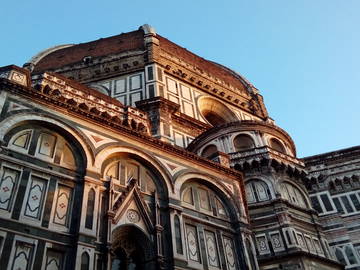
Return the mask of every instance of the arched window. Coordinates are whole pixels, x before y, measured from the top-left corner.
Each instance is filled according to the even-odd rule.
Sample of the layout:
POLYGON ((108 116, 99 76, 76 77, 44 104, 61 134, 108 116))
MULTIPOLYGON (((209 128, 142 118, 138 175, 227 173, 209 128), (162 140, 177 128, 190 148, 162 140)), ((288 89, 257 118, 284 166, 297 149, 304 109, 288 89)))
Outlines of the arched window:
POLYGON ((5 134, 3 143, 10 150, 8 154, 14 158, 14 152, 16 152, 16 159, 26 161, 21 164, 21 168, 11 165, 12 161, 7 164, 2 163, 0 167, 0 208, 11 213, 15 208, 16 200, 16 196, 21 195, 24 201, 19 213, 33 223, 40 226, 44 221, 45 217, 49 226, 50 230, 61 230, 64 232, 69 232, 72 221, 72 215, 77 216, 81 214, 81 208, 77 207, 74 208, 75 197, 80 195, 78 186, 82 185, 83 181, 79 181, 86 167, 85 162, 86 157, 80 145, 70 133, 50 123, 45 124, 39 121, 27 121, 18 124, 5 134), (21 187, 20 183, 22 170, 24 171, 28 170, 33 172, 27 178, 25 186, 21 187), (63 178, 56 175, 59 172, 69 177, 63 178), (39 174, 41 168, 48 168, 48 171, 39 174))
POLYGON ((345 253, 349 262, 350 265, 356 264, 358 263, 354 253, 351 247, 350 246, 346 246, 345 249, 345 253))
POLYGON ((266 201, 271 199, 270 191, 268 185, 264 182, 260 180, 253 180, 249 182, 245 186, 248 203, 252 203, 266 201))
MULTIPOLYGON (((31 124, 31 128, 32 129, 24 129, 20 131, 16 132, 16 128, 6 135, 8 142, 8 147, 13 150, 19 152, 31 155, 48 162, 52 162, 66 168, 73 169, 76 167, 75 157, 72 150, 70 145, 67 143, 66 139, 57 133, 52 130, 31 124)), ((26 125, 24 128, 28 127, 30 125, 26 125)))
POLYGON ((90 268, 90 258, 87 252, 83 252, 81 258, 81 270, 89 270, 90 268))
POLYGON ((189 207, 193 206, 200 211, 205 212, 209 214, 221 217, 225 217, 228 218, 228 214, 226 209, 221 199, 210 189, 204 185, 196 183, 192 183, 186 185, 186 186, 181 193, 181 197, 185 207, 189 207))
POLYGON ((117 161, 110 161, 109 164, 105 168, 105 177, 110 178, 114 181, 115 184, 125 186, 129 183, 131 179, 136 179, 138 186, 140 186, 141 191, 149 193, 153 193, 155 190, 154 177, 150 170, 137 161, 127 157, 120 159, 114 159, 117 161))
POLYGON ((343 253, 341 249, 340 248, 336 248, 335 253, 337 260, 344 265, 346 265, 347 264, 343 253))
POLYGON ((174 218, 175 236, 176 246, 176 250, 178 254, 183 254, 182 238, 181 233, 181 229, 180 220, 178 216, 176 214, 174 218))
POLYGON ((278 139, 272 138, 270 140, 270 147, 275 150, 282 153, 286 154, 286 153, 285 149, 283 145, 278 139))
POLYGON ((91 188, 88 193, 87 203, 86 214, 85 227, 88 229, 92 229, 93 225, 94 210, 95 204, 95 193, 94 189, 91 188))
POLYGON ((308 207, 305 197, 301 191, 296 187, 293 185, 286 182, 285 182, 280 185, 281 190, 281 194, 284 199, 294 204, 304 208, 308 207))
MULTIPOLYGON (((176 228, 180 221, 177 216, 174 217, 176 249, 176 253, 186 255, 189 263, 189 267, 198 269, 204 265, 206 260, 209 268, 219 269, 222 268, 222 263, 226 264, 226 269, 238 269, 238 256, 235 243, 237 240, 236 234, 221 228, 232 228, 233 224, 231 218, 237 218, 237 215, 231 215, 230 208, 230 201, 226 204, 227 198, 218 193, 216 187, 212 188, 204 183, 196 181, 189 181, 184 184, 181 189, 182 206, 186 209, 186 216, 182 216, 182 222, 184 250, 177 249, 181 242, 181 230, 176 228), (193 196, 193 205, 189 204, 190 195, 193 196), (220 252, 222 243, 224 252, 220 252), (200 239, 201 234, 203 240, 200 239)), ((244 252, 242 249, 238 252, 244 252)))
POLYGON ((212 158, 214 154, 218 151, 217 147, 214 145, 210 145, 206 146, 202 152, 201 156, 205 158, 212 158))
POLYGON ((234 142, 235 151, 241 151, 252 148, 255 146, 253 140, 250 136, 243 134, 241 134, 237 136, 234 138, 233 144, 234 142))

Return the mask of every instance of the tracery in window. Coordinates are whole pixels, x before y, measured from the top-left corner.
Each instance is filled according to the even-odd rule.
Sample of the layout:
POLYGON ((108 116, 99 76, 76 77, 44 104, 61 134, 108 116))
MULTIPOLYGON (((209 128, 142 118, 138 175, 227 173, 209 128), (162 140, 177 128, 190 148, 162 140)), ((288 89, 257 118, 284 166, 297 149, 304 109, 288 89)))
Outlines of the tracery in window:
POLYGON ((337 246, 335 249, 335 255, 338 261, 346 266, 351 266, 359 264, 359 262, 357 256, 354 251, 351 245, 347 245, 343 246, 337 246))
POLYGON ((186 203, 191 204, 189 205, 194 205, 193 192, 192 187, 188 187, 184 192, 182 200, 186 203))
POLYGON ((266 201, 271 199, 270 192, 268 185, 263 181, 259 180, 251 180, 251 181, 247 183, 245 187, 248 203, 252 203, 266 201))
MULTIPOLYGON (((192 267, 200 269, 200 265, 204 264, 203 260, 207 260, 207 265, 212 269, 222 269, 222 265, 226 263, 226 269, 234 270, 238 269, 235 242, 236 238, 232 231, 224 228, 232 228, 230 220, 229 210, 228 206, 220 195, 213 189, 203 183, 195 181, 189 181, 184 184, 181 191, 182 206, 190 211, 184 211, 188 215, 181 217, 184 224, 184 240, 186 255, 192 267), (201 223, 193 220, 187 216, 191 215, 198 220, 201 219, 201 223), (220 252, 221 244, 225 252, 220 252), (217 223, 222 224, 220 227, 213 225, 217 223), (202 234, 202 240, 198 239, 202 234)), ((180 240, 177 236, 182 232, 176 228, 178 218, 175 215, 174 219, 176 242, 180 244, 180 240)))
POLYGON ((191 207, 210 215, 215 215, 215 216, 228 218, 229 217, 226 209, 222 201, 215 193, 215 192, 210 189, 204 185, 194 182, 185 185, 183 189, 181 196, 183 202, 185 207, 191 207))
POLYGON ((255 147, 253 139, 249 136, 244 134, 240 134, 235 137, 233 142, 234 144, 235 151, 241 151, 255 147))
POLYGON ((345 253, 349 262, 350 265, 357 264, 358 262, 354 253, 351 247, 350 246, 346 246, 345 249, 345 253))
POLYGON ((53 158, 54 155, 57 138, 52 134, 46 132, 42 132, 39 137, 37 150, 37 154, 50 158, 53 158))
POLYGON ((307 207, 307 204, 304 196, 300 190, 292 184, 285 182, 283 183, 282 183, 280 187, 281 189, 281 194, 284 199, 298 206, 303 207, 307 207))
POLYGON ((150 170, 149 170, 144 166, 135 160, 128 158, 122 158, 110 163, 105 169, 105 175, 108 179, 112 179, 113 183, 120 185, 126 186, 132 179, 135 179, 142 192, 153 193, 156 189, 154 181, 154 177, 150 170))
POLYGON ((343 253, 341 249, 340 248, 336 248, 335 253, 335 255, 338 261, 343 264, 346 265, 346 261, 343 253))
MULTIPOLYGON (((71 146, 66 140, 66 139, 59 134, 49 129, 41 127, 42 126, 31 125, 32 129, 25 129, 18 132, 12 135, 13 130, 5 136, 12 136, 9 138, 8 147, 12 150, 26 154, 34 155, 35 157, 43 160, 47 162, 52 162, 66 168, 75 169, 76 165, 76 161, 74 153, 71 146)), ((28 127, 27 124, 24 128, 28 127)))

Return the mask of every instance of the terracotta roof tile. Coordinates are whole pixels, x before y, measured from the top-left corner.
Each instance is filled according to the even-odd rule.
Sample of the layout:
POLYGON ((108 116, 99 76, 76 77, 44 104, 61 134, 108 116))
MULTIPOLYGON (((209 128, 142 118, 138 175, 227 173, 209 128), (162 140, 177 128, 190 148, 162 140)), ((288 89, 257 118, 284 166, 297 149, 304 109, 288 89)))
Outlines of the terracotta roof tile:
POLYGON ((60 68, 64 66, 80 62, 87 56, 97 57, 114 54, 125 51, 132 50, 144 50, 144 43, 143 36, 144 34, 142 30, 139 30, 122 34, 85 43, 78 44, 73 46, 58 50, 51 53, 43 58, 35 65, 34 72, 38 72, 60 68))
POLYGON ((208 73, 217 78, 235 87, 240 89, 244 89, 244 84, 239 80, 240 75, 236 75, 235 72, 231 72, 229 69, 225 68, 220 65, 213 62, 200 57, 184 48, 178 45, 159 35, 157 35, 159 40, 161 49, 169 53, 182 59, 186 62, 195 66, 204 72, 208 73))
MULTIPOLYGON (((37 73, 43 72, 49 70, 54 70, 62 67, 80 62, 87 56, 98 57, 114 54, 130 50, 145 50, 144 43, 144 34, 143 29, 131 32, 122 34, 85 43, 78 44, 73 46, 57 50, 44 57, 35 65, 34 72, 37 73)), ((218 64, 200 57, 180 46, 157 34, 161 49, 173 55, 182 59, 186 62, 211 75, 239 89, 244 89, 244 83, 241 76, 218 64)))

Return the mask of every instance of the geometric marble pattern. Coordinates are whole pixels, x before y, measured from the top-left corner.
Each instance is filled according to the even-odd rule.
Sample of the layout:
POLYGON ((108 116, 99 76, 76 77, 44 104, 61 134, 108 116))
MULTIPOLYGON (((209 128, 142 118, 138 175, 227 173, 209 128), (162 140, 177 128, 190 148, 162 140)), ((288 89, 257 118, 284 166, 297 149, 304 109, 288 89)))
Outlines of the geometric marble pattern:
POLYGON ((11 204, 14 197, 17 184, 19 176, 19 172, 8 168, 3 167, 3 173, 2 178, 0 181, 0 209, 10 210, 11 204))
POLYGON ((227 263, 227 266, 229 270, 236 270, 235 253, 234 255, 233 243, 231 239, 227 237, 224 236, 223 238, 224 244, 225 255, 227 263))
POLYGON ((17 241, 16 244, 15 254, 13 260, 11 270, 28 270, 31 268, 31 264, 33 253, 34 246, 33 245, 22 242, 17 241))
POLYGON ((190 225, 186 225, 186 229, 187 239, 188 249, 189 259, 191 259, 193 261, 199 262, 199 254, 198 245, 197 232, 196 227, 190 225))
POLYGON ((65 226, 67 225, 67 221, 69 216, 69 212, 70 208, 69 205, 71 202, 72 189, 68 187, 60 185, 58 187, 58 192, 56 201, 56 205, 54 219, 54 223, 65 226))
POLYGON ((52 250, 48 250, 46 254, 46 270, 62 270, 63 268, 63 254, 52 250))
POLYGON ((35 177, 31 177, 31 185, 28 193, 26 205, 24 214, 29 217, 39 219, 40 217, 43 202, 46 189, 46 181, 42 179, 35 177))
POLYGON ((214 233, 209 231, 205 231, 205 240, 208 258, 209 265, 214 267, 218 267, 220 266, 219 261, 217 247, 215 236, 215 234, 214 233))

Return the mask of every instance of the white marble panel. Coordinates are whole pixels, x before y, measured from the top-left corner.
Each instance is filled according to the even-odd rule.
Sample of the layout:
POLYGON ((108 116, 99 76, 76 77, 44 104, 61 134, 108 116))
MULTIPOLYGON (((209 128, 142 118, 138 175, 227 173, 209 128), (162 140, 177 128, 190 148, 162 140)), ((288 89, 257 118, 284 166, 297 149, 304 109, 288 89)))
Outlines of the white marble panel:
POLYGON ((72 193, 72 189, 68 187, 59 185, 58 187, 58 191, 56 201, 56 205, 55 209, 54 220, 53 222, 60 225, 66 226, 68 222, 69 212, 70 212, 70 208, 72 193))
POLYGON ((24 215, 33 218, 40 219, 40 217, 44 200, 46 189, 46 181, 42 179, 35 177, 31 177, 31 184, 28 192, 27 201, 26 203, 24 215))
POLYGON ((10 210, 13 198, 14 198, 19 177, 19 172, 8 168, 3 167, 3 171, 2 178, 0 184, 0 209, 10 210))

